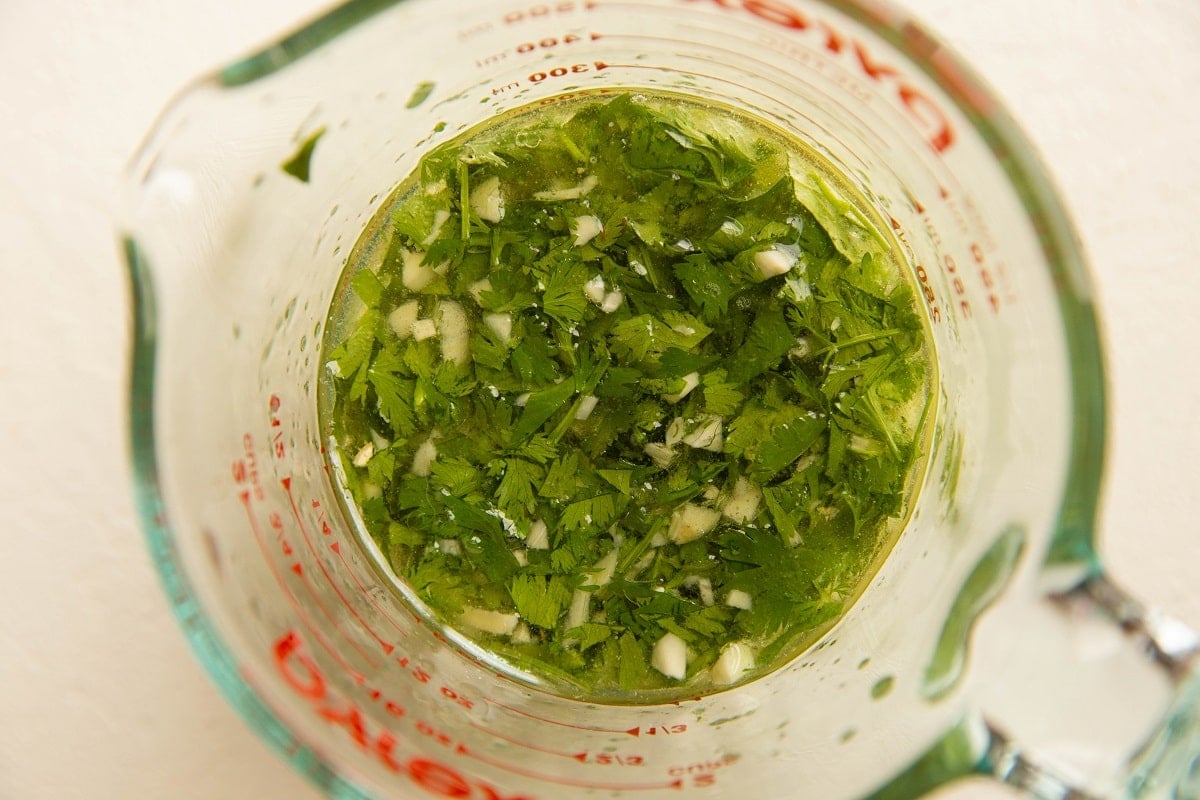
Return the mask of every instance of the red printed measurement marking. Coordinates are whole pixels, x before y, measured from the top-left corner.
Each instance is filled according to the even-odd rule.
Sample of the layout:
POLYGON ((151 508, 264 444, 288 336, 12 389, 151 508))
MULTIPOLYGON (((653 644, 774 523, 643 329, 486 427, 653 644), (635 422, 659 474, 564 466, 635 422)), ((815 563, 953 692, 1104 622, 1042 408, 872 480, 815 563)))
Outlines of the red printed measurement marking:
MULTIPOLYGON (((430 682, 432 676, 427 671, 420 667, 413 665, 410 674, 420 683, 426 684, 430 682)), ((395 661, 403 668, 408 669, 411 663, 409 657, 398 657, 395 661)))
POLYGON ((536 4, 524 9, 517 9, 506 13, 502 19, 503 23, 509 25, 523 22, 528 20, 541 19, 551 15, 570 13, 580 9, 585 10, 591 10, 597 7, 597 3, 589 0, 585 2, 574 2, 570 0, 565 0, 561 2, 536 4))
MULTIPOLYGON (((929 278, 928 270, 924 266, 917 264, 916 269, 917 276, 920 283, 921 292, 929 308, 930 318, 933 323, 940 323, 943 318, 942 310, 929 278)), ((889 215, 888 219, 895 235, 911 258, 913 254, 913 250, 901 225, 895 218, 889 215)), ((969 307, 965 313, 969 318, 969 307)))
MULTIPOLYGON (((398 656, 395 660, 400 667, 408 671, 411 677, 419 683, 425 685, 431 684, 433 675, 423 668, 413 664, 408 656, 398 656)), ((437 690, 441 697, 467 710, 472 710, 475 706, 475 702, 448 686, 440 685, 437 690)))
POLYGON ((404 717, 407 713, 405 708, 392 700, 388 699, 384 699, 382 693, 378 690, 373 690, 370 694, 371 699, 378 702, 383 699, 384 703, 384 707, 388 714, 396 718, 404 717))
POLYGON ((586 763, 589 755, 587 752, 569 752, 543 747, 537 744, 511 737, 499 731, 487 728, 477 723, 472 721, 470 725, 484 734, 533 751, 586 763))
MULTIPOLYGON (((613 729, 578 725, 538 716, 521 709, 504 704, 489 698, 488 702, 492 705, 533 720, 540 722, 578 730, 604 734, 618 735, 623 734, 638 737, 641 733, 641 727, 637 726, 627 729, 613 729)), ((675 726, 682 727, 686 730, 686 726, 675 726)))
POLYGON ((372 669, 376 669, 381 665, 368 651, 364 650, 346 630, 342 628, 337 619, 323 602, 313 586, 307 579, 301 563, 297 561, 291 565, 292 571, 299 577, 300 581, 316 605, 338 632, 372 669))
POLYGON ((959 273, 956 261, 950 254, 945 254, 943 261, 946 272, 950 276, 952 288, 959 301, 959 309, 964 319, 970 319, 972 315, 972 307, 966 296, 966 285, 959 273))
POLYGON ((414 726, 418 733, 437 742, 445 747, 457 750, 463 746, 458 742, 450 735, 438 729, 426 721, 422 720, 418 720, 414 726))
POLYGON ((327 520, 325 511, 320 501, 314 498, 311 502, 312 508, 318 512, 318 522, 324 536, 331 536, 333 531, 327 520))
MULTIPOLYGON (((373 758, 393 773, 406 776, 420 787, 436 797, 452 798, 456 800, 532 800, 531 795, 505 795, 493 785, 464 774, 452 766, 436 758, 425 756, 402 757, 396 750, 404 743, 391 731, 383 728, 373 731, 369 725, 367 717, 357 704, 334 695, 318 665, 304 653, 301 638, 293 631, 289 631, 274 644, 273 653, 277 669, 292 690, 306 701, 317 715, 330 725, 341 728, 361 751, 373 758)), ((431 727, 424 725, 426 730, 433 731, 431 727)))
POLYGON ((559 78, 574 74, 579 74, 602 71, 608 68, 608 64, 602 61, 594 61, 589 64, 577 64, 555 67, 546 72, 533 72, 528 77, 529 81, 536 84, 551 78, 559 78))
POLYGON ((517 765, 505 762, 475 751, 459 744, 454 752, 470 757, 495 768, 528 778, 554 784, 582 788, 609 791, 648 791, 673 789, 680 790, 684 788, 684 781, 681 777, 673 780, 641 783, 597 782, 561 776, 544 774, 523 768, 517 765))
POLYGON ((717 759, 712 759, 680 765, 674 765, 668 768, 667 773, 673 777, 681 777, 685 775, 709 775, 719 769, 730 766, 738 762, 740 757, 735 754, 727 754, 717 759))
MULTIPOLYGON (((556 36, 544 37, 536 41, 529 41, 521 42, 511 50, 520 56, 538 51, 550 50, 584 41, 595 41, 602 37, 597 33, 581 34, 569 33, 560 37, 556 36)), ((492 67, 508 58, 510 50, 505 50, 487 55, 480 56, 475 63, 478 68, 488 68, 492 67)))
MULTIPOLYGON (((476 706, 473 701, 447 686, 441 684, 438 688, 438 694, 447 701, 455 704, 466 710, 471 710, 476 706)), ((413 666, 408 670, 410 676, 420 684, 430 686, 433 676, 423 668, 413 666)), ((404 709, 393 702, 389 701, 386 704, 388 712, 398 717, 404 715, 404 709)), ((396 657, 396 663, 407 670, 411 662, 407 656, 396 657)), ((370 693, 371 699, 378 700, 382 697, 382 693, 375 688, 370 693)))
POLYGON ((338 557, 345 568, 345 573, 349 574, 358 588, 367 598, 380 614, 401 636, 406 638, 408 635, 407 631, 388 615, 376 600, 370 591, 358 578, 342 551, 340 543, 335 541, 330 544, 330 548, 338 557))
POLYGON ((980 278, 989 293, 988 300, 994 314, 1000 311, 1001 303, 999 295, 996 290, 996 283, 992 272, 986 265, 986 261, 983 249, 978 243, 972 243, 971 248, 972 256, 979 271, 980 278))
POLYGON ((929 307, 931 322, 938 323, 942 321, 942 313, 935 293, 930 283, 928 272, 924 266, 916 265, 916 271, 922 293, 929 307))
POLYGON ((605 766, 611 765, 616 766, 636 767, 645 765, 644 758, 639 755, 608 753, 580 753, 574 757, 582 763, 587 763, 605 766))
POLYGON ((382 648, 385 654, 391 654, 396 647, 383 639, 372 629, 346 597, 326 567, 312 542, 293 495, 291 477, 285 477, 280 482, 287 495, 290 506, 302 536, 313 556, 320 570, 341 601, 351 613, 358 622, 382 648))
POLYGON ((574 34, 567 34, 562 37, 546 37, 534 42, 523 42, 514 48, 517 53, 522 54, 529 53, 539 49, 545 50, 552 49, 561 45, 567 45, 586 40, 595 41, 602 37, 596 33, 591 33, 585 36, 574 34))
POLYGON ((474 701, 467 698, 450 688, 445 686, 440 686, 439 693, 446 699, 455 703, 465 709, 470 710, 474 708, 474 701))
POLYGON ((658 735, 677 735, 687 733, 687 724, 677 724, 672 725, 652 726, 644 730, 645 735, 651 736, 658 735))
POLYGON ((242 459, 233 461, 231 471, 234 482, 239 485, 249 485, 251 491, 255 500, 261 501, 266 497, 259 480, 257 465, 257 459, 253 437, 248 432, 242 437, 243 451, 242 459))
POLYGON ((277 512, 271 512, 268 517, 268 526, 275 532, 276 540, 279 544, 282 552, 285 557, 290 558, 293 554, 293 549, 284 533, 284 526, 281 518, 277 512))
POLYGON ((282 405, 281 399, 277 395, 273 394, 269 397, 268 405, 270 416, 270 425, 272 429, 276 429, 272 437, 272 453, 277 460, 283 460, 286 456, 286 447, 283 441, 282 422, 281 418, 278 416, 278 412, 282 405))
MULTIPOLYGON (((308 581, 302 564, 297 561, 290 564, 290 569, 299 579, 316 605, 333 626, 346 640, 357 653, 373 668, 377 668, 380 664, 366 651, 340 626, 337 619, 323 602, 313 586, 308 581)), ((268 516, 268 523, 279 539, 285 556, 290 557, 294 552, 283 536, 284 526, 282 518, 277 512, 271 512, 268 516)))
POLYGON ((269 553, 259 524, 254 514, 249 491, 241 491, 239 496, 264 559, 292 608, 300 619, 326 651, 336 660, 355 682, 361 685, 365 682, 365 676, 358 672, 344 659, 336 648, 332 647, 305 612, 285 582, 269 553))

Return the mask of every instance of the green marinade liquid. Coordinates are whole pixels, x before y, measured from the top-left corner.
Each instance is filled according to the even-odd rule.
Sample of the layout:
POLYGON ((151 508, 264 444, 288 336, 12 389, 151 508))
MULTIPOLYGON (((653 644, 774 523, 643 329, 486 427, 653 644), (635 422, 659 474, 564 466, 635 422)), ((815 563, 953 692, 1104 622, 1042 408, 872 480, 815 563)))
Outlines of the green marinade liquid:
POLYGON ((499 666, 568 695, 610 702, 657 702, 702 694, 757 678, 797 655, 831 627, 863 590, 903 528, 923 471, 936 379, 929 330, 900 250, 867 200, 812 149, 741 112, 675 95, 618 92, 518 110, 477 127, 434 149, 382 207, 355 246, 330 314, 322 411, 336 472, 390 569, 430 615, 495 655, 499 666))

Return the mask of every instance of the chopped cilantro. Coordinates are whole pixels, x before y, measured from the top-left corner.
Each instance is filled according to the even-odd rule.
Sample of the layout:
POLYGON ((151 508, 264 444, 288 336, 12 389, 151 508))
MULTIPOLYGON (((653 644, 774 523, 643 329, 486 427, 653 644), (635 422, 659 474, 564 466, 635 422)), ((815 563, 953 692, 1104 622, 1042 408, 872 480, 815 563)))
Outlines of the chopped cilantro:
POLYGON ((735 681, 765 673, 811 644, 855 599, 901 528, 919 479, 935 386, 928 335, 908 273, 871 206, 813 152, 752 119, 676 97, 621 94, 557 104, 469 132, 426 154, 415 176, 398 188, 350 259, 326 341, 328 427, 347 487, 391 567, 436 618, 461 630, 514 666, 588 699, 676 699, 716 688, 718 655, 733 642, 750 648, 758 666, 735 681), (520 619, 510 633, 484 633, 470 623, 491 611, 520 619))

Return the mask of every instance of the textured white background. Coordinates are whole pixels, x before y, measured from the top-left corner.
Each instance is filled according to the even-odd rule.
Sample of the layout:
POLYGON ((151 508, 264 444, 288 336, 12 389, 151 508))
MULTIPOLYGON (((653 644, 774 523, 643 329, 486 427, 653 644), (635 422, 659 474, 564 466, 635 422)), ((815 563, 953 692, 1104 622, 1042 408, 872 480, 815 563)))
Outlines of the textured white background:
MULTIPOLYGON (((205 677, 172 620, 147 558, 131 505, 123 424, 128 304, 109 211, 121 168, 162 106, 187 79, 251 48, 318 10, 323 0, 172 1, 6 0, 0 6, 0 457, 0 799, 65 798, 310 798, 314 793, 247 730, 205 677)), ((1200 626, 1200 490, 1200 375, 1200 4, 1193 0, 903 0, 912 11, 965 56, 1001 95, 1035 142, 1058 182, 1092 260, 1109 349, 1112 396, 1111 448, 1101 536, 1117 577, 1146 599, 1200 626)))

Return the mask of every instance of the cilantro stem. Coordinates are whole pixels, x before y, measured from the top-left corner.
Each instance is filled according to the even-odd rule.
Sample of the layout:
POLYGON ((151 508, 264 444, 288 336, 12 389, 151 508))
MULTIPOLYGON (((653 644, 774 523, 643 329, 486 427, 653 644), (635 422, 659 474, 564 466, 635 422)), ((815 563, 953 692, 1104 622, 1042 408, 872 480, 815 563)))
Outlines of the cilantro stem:
POLYGON ((579 163, 587 163, 587 156, 562 128, 557 128, 557 135, 560 141, 569 154, 579 163))
POLYGON ((489 265, 493 271, 499 270, 501 263, 501 258, 504 246, 501 230, 497 227, 492 230, 489 265))
POLYGON ((459 184, 459 197, 461 228, 461 238, 465 241, 469 239, 470 235, 471 211, 469 187, 469 167, 465 161, 459 161, 457 165, 457 173, 459 184))
POLYGON ((840 342, 831 342, 827 345, 813 352, 814 357, 829 354, 834 354, 844 349, 895 336, 904 332, 899 329, 887 329, 881 331, 865 334, 840 342))
POLYGON ((645 553, 650 547, 653 539, 666 526, 660 523, 651 527, 638 541, 619 561, 614 574, 623 578, 633 566, 645 553))
POLYGON ((567 412, 559 421, 549 435, 549 440, 555 444, 559 443, 574 422, 577 414, 582 404, 583 400, 583 396, 578 396, 568 408, 567 412))
POLYGON ((838 212, 842 214, 868 232, 879 246, 886 249, 890 249, 890 243, 861 211, 841 197, 833 188, 829 186, 821 176, 814 174, 814 178, 823 195, 838 212))
MULTIPOLYGON (((915 428, 915 436, 920 437, 925 428, 926 423, 930 412, 934 405, 934 395, 931 393, 926 396, 918 422, 915 428)), ((905 472, 910 473, 920 453, 920 449, 916 446, 914 441, 914 446, 910 447, 908 456, 905 462, 905 472)))
POLYGON ((875 384, 866 389, 864 394, 867 408, 877 428, 883 435, 893 456, 898 459, 903 458, 881 410, 875 384))
POLYGON ((848 215, 854 211, 853 207, 836 192, 828 184, 820 175, 814 175, 813 177, 818 187, 824 196, 839 214, 848 215))

